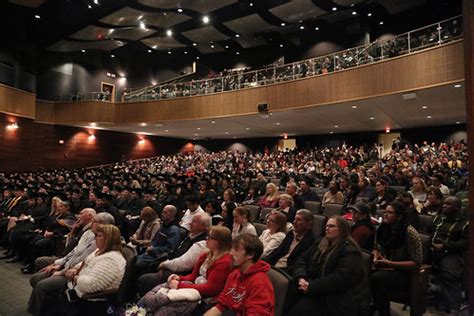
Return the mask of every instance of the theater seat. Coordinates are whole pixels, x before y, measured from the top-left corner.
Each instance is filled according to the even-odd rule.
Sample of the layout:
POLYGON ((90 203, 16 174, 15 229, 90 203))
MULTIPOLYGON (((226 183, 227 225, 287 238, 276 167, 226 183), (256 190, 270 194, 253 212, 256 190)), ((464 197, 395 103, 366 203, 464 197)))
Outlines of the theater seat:
POLYGON ((323 215, 329 218, 330 217, 336 215, 341 215, 342 209, 343 209, 343 205, 339 204, 326 204, 323 211, 323 215))
POLYGON ((304 205, 305 209, 306 209, 310 210, 313 214, 321 214, 321 204, 320 202, 312 201, 305 201, 304 205))
POLYGON ((267 274, 272 283, 274 290, 274 296, 275 304, 274 315, 279 316, 283 315, 283 308, 284 308, 288 290, 290 282, 291 282, 291 278, 288 274, 281 270, 272 266, 271 268, 267 273, 267 274))
POLYGON ((252 222, 254 222, 259 218, 260 208, 259 206, 251 205, 246 205, 243 207, 249 211, 252 222))
POLYGON ((267 229, 267 226, 265 224, 256 222, 254 223, 253 224, 256 230, 257 234, 257 236, 260 236, 262 232, 266 229, 267 229))
POLYGON ((315 235, 319 237, 324 235, 325 229, 325 225, 327 221, 327 217, 326 217, 322 215, 314 214, 313 217, 313 226, 312 230, 315 235))
POLYGON ((426 214, 419 214, 420 223, 419 232, 426 233, 428 233, 433 225, 434 216, 433 216, 426 214))
POLYGON ((263 208, 260 212, 260 214, 259 221, 263 223, 266 223, 266 219, 268 215, 271 211, 275 210, 275 208, 263 208))

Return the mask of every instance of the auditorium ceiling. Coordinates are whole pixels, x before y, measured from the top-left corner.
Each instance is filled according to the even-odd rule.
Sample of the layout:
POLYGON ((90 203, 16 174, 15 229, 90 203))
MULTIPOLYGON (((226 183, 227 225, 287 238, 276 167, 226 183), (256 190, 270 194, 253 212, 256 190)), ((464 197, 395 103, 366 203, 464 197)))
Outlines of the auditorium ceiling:
POLYGON ((372 23, 378 25, 379 21, 404 11, 425 5, 430 0, 42 0, 9 0, 10 3, 23 10, 23 17, 16 12, 19 21, 23 18, 28 25, 21 35, 26 37, 49 51, 64 52, 75 52, 85 49, 112 51, 131 45, 157 51, 186 50, 191 54, 205 54, 219 52, 228 49, 236 50, 271 44, 276 41, 285 42, 287 38, 303 30, 314 30, 322 25, 330 26, 336 23, 353 23, 355 19, 362 19, 368 24, 372 23), (26 21, 29 15, 31 21, 26 21))
MULTIPOLYGON (((131 125, 106 125, 97 123, 97 128, 136 133, 188 139, 219 139, 267 137, 280 137, 286 132, 289 137, 296 135, 331 134, 370 131, 378 131, 403 129, 416 127, 464 124, 466 119, 465 106, 465 91, 463 81, 432 88, 371 98, 357 101, 282 111, 271 111, 271 104, 270 109, 271 116, 263 119, 259 114, 174 122, 138 123, 131 125)), ((90 125, 81 125, 81 127, 90 127, 90 125)))

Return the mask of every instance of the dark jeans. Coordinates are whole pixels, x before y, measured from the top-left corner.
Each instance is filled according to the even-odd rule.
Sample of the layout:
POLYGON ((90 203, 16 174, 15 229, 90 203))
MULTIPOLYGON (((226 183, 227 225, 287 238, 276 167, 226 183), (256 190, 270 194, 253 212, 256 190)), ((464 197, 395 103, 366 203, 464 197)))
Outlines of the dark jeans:
POLYGON ((374 302, 379 312, 380 316, 390 316, 390 301, 395 298, 405 297, 403 296, 409 297, 410 283, 410 272, 406 272, 394 270, 380 270, 373 273, 370 277, 370 285, 374 302))
POLYGON ((460 306, 462 299, 461 293, 462 289, 462 279, 464 268, 463 258, 457 254, 447 254, 434 261, 432 265, 436 283, 438 283, 441 288, 441 302, 447 309, 454 310, 458 310, 460 306))

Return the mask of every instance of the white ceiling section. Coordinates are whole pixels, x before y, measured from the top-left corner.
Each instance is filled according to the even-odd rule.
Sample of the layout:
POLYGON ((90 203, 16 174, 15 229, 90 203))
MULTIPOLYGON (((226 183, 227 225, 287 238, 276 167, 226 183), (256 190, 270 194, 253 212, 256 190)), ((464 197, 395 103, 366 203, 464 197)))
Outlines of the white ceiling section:
POLYGON ((126 44, 122 41, 112 40, 108 40, 88 42, 76 41, 60 40, 62 41, 57 42, 49 47, 48 46, 48 50, 59 52, 72 52, 79 51, 83 49, 94 49, 108 51, 113 50, 122 46, 126 44))
POLYGON ((217 30, 217 29, 212 26, 207 26, 205 27, 204 27, 188 31, 182 33, 182 35, 186 37, 190 40, 197 43, 209 43, 212 41, 225 40, 229 38, 228 36, 223 34, 217 30))
POLYGON ((166 9, 180 8, 187 9, 203 13, 208 13, 221 8, 232 4, 238 2, 237 0, 138 0, 139 3, 155 8, 166 9))
POLYGON ((166 36, 167 37, 156 37, 142 40, 143 43, 151 48, 159 50, 164 50, 178 48, 182 47, 186 47, 186 45, 179 42, 174 39, 174 38, 166 36))
POLYGON ((115 29, 105 28, 93 26, 89 26, 69 36, 74 39, 87 40, 93 40, 112 39, 116 38, 132 40, 138 40, 156 31, 149 29, 144 29, 133 27, 128 27, 115 29))
MULTIPOLYGON (((372 98, 351 102, 346 102, 322 106, 316 106, 299 109, 271 112, 272 105, 268 104, 272 115, 268 118, 262 118, 258 114, 198 120, 147 123, 145 127, 141 122, 132 124, 104 125, 98 123, 98 128, 129 132, 190 139, 203 139, 208 137, 218 139, 266 137, 279 137, 284 133, 291 135, 302 135, 375 131, 384 131, 388 126, 391 130, 418 127, 454 124, 466 122, 464 82, 461 88, 456 88, 452 84, 416 91, 417 98, 409 100, 403 100, 402 93, 372 98), (155 123, 163 123, 161 127, 156 127, 155 123)), ((82 126, 87 126, 88 122, 84 122, 82 126)))

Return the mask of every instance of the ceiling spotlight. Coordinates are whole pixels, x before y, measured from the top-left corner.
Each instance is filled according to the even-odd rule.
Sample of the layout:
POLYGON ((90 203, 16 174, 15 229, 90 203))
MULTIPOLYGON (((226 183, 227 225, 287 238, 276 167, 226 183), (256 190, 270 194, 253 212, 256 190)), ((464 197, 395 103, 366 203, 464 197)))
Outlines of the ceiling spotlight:
POLYGON ((338 125, 334 125, 334 128, 338 128, 339 126, 338 125))
POLYGON ((141 122, 143 123, 138 124, 143 127, 147 126, 147 123, 145 122, 141 122))
POLYGON ((195 135, 194 133, 194 136, 198 136, 197 132, 195 135))
POLYGON ((304 25, 301 25, 299 28, 302 30, 306 29, 305 28, 304 25))
POLYGON ((98 5, 99 4, 99 0, 94 0, 94 4, 98 5))
POLYGON ((186 51, 184 51, 184 54, 188 54, 188 52, 186 51))
POLYGON ((163 132, 167 132, 166 133, 170 131, 167 129, 163 132))
POLYGON ((236 52, 236 55, 239 55, 240 53, 241 52, 236 52))
POLYGON ((382 21, 380 21, 379 24, 382 25, 385 23, 382 21))
POLYGON ((113 54, 110 55, 111 58, 115 58, 115 55, 113 54))
POLYGON ((150 49, 148 49, 148 53, 152 53, 152 50, 150 49))
POLYGON ((353 105, 352 108, 353 109, 357 109, 358 108, 357 105, 353 105))
POLYGON ((168 51, 168 54, 172 54, 172 52, 170 51, 168 51))
POLYGON ((235 34, 235 37, 238 38, 240 37, 240 34, 235 34))
POLYGON ((213 121, 210 122, 213 124, 215 124, 217 122, 213 120, 213 121))
POLYGON ((370 17, 372 16, 372 13, 368 13, 367 16, 370 17))
POLYGON ((425 105, 421 107, 423 108, 421 109, 427 109, 429 107, 425 105))
POLYGON ((146 26, 144 22, 140 22, 139 26, 140 26, 141 29, 146 29, 146 26))
POLYGON ((183 10, 182 8, 178 8, 177 10, 180 14, 181 12, 182 14, 183 10))
POLYGON ((249 126, 248 128, 247 126, 246 130, 250 130, 249 126))
POLYGON ((372 116, 368 119, 373 120, 376 118, 372 116))
POLYGON ((199 60, 201 58, 198 56, 197 55, 196 60, 199 60))
POLYGON ((319 31, 319 27, 315 27, 315 30, 318 31, 319 31))
POLYGON ((228 135, 230 133, 226 131, 225 134, 228 135))
POLYGON ((357 15, 357 12, 356 11, 352 11, 352 15, 357 15))
POLYGON ((225 45, 225 48, 228 49, 230 47, 227 45, 225 45))
POLYGON ((84 53, 87 51, 85 49, 81 49, 81 52, 84 53))
POLYGON ((250 1, 249 6, 252 7, 253 5, 252 1, 251 3, 250 1))
POLYGON ((337 11, 337 7, 333 7, 332 10, 333 11, 337 11))
POLYGON ((454 85, 455 88, 459 88, 463 85, 459 84, 454 85))
POLYGON ((166 32, 167 36, 172 36, 173 32, 171 30, 167 30, 166 32))
POLYGON ((286 26, 286 23, 282 22, 280 25, 283 27, 286 26))
POLYGON ((196 46, 197 46, 197 43, 194 43, 191 45, 196 46))
POLYGON ((276 125, 280 125, 280 122, 277 122, 276 125))
POLYGON ((427 119, 431 119, 433 117, 431 116, 427 116, 427 119))
POLYGON ((40 15, 36 15, 34 16, 36 19, 40 19, 41 18, 40 15))
POLYGON ((331 131, 330 134, 333 134, 335 132, 331 131))
POLYGON ((460 121, 456 121, 456 124, 460 124, 461 122, 460 121))
POLYGON ((212 43, 210 46, 211 48, 215 48, 215 47, 212 43))
POLYGON ((89 3, 88 8, 88 9, 92 9, 92 7, 89 3))
POLYGON ((202 21, 202 22, 206 24, 209 23, 210 20, 208 16, 203 16, 202 21))
POLYGON ((285 46, 282 44, 280 44, 280 48, 283 48, 285 46))

